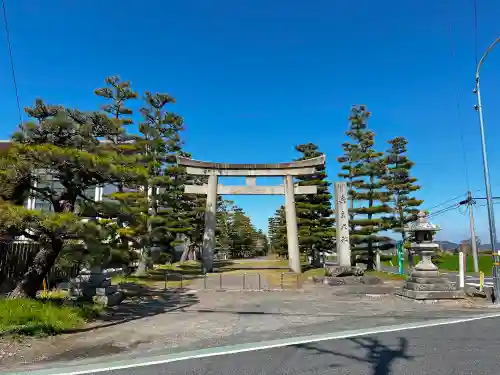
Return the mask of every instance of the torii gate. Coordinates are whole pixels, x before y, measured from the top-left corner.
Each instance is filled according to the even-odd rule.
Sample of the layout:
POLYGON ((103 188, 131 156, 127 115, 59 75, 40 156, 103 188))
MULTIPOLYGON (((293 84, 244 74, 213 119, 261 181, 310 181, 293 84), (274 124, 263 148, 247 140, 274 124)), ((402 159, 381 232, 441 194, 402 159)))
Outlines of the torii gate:
POLYGON ((317 172, 316 167, 325 166, 325 155, 318 157, 294 162, 270 164, 230 164, 199 161, 183 157, 177 157, 177 165, 185 167, 187 174, 208 176, 208 184, 200 185, 185 185, 185 193, 206 195, 205 227, 202 250, 202 259, 205 272, 213 272, 213 254, 215 246, 216 214, 217 195, 285 195, 285 203, 289 267, 294 273, 301 273, 301 269, 295 201, 294 194, 317 194, 317 186, 299 186, 293 183, 294 176, 311 175, 317 172), (246 176, 246 186, 226 186, 218 183, 218 176, 246 176), (256 186, 256 177, 283 177, 285 184, 276 186, 256 186))

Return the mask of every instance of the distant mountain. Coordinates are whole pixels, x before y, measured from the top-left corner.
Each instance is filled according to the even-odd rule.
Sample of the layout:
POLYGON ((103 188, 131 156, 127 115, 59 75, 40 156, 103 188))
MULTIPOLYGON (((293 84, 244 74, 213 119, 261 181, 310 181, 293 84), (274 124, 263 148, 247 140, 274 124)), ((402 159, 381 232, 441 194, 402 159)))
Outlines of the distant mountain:
POLYGON ((458 244, 453 242, 447 241, 435 241, 438 245, 439 243, 440 248, 445 251, 450 251, 455 249, 460 245, 458 244))
MULTIPOLYGON (((478 248, 479 251, 487 251, 492 249, 491 244, 481 244, 478 248)), ((500 247, 500 243, 497 243, 496 247, 497 251, 500 247)))
MULTIPOLYGON (((449 251, 457 249, 459 245, 460 244, 449 241, 434 241, 439 244, 440 248, 445 251, 449 251)), ((478 246, 478 251, 486 251, 491 250, 491 245, 489 244, 480 244, 482 245, 478 246)), ((498 243, 496 249, 500 249, 500 243, 498 243)))

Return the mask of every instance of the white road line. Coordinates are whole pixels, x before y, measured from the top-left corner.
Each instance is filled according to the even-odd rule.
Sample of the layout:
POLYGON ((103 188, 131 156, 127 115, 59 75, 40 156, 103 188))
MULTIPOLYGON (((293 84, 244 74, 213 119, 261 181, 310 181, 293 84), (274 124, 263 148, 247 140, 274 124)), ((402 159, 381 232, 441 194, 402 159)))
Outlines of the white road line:
MULTIPOLYGON (((411 323, 389 326, 384 326, 368 329, 346 331, 327 334, 307 336, 236 345, 205 349, 173 354, 144 357, 137 359, 109 362, 104 362, 100 364, 81 364, 75 363, 71 366, 64 368, 59 368, 52 367, 48 370, 39 370, 24 372, 21 374, 44 375, 79 375, 105 372, 152 366, 181 361, 248 352, 277 348, 302 344, 332 340, 336 340, 369 335, 432 327, 444 325, 461 323, 484 319, 500 317, 500 313, 491 313, 453 319, 442 319, 417 323, 411 323)), ((9 375, 20 374, 18 373, 12 373, 9 375)))

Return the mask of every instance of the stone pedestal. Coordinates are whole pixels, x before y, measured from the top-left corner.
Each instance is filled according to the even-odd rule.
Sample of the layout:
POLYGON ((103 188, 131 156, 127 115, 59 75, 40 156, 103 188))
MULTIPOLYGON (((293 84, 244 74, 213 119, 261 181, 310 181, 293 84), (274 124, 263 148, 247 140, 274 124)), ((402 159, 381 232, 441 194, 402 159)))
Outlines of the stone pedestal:
POLYGON ((326 269, 326 275, 330 277, 336 277, 357 276, 363 276, 366 270, 362 267, 356 266, 348 266, 334 265, 332 266, 327 266, 326 269))
POLYGON ((440 275, 437 267, 432 263, 430 254, 424 254, 421 262, 419 262, 412 272, 401 290, 395 293, 400 296, 417 300, 432 300, 455 299, 460 299, 464 298, 464 294, 462 290, 457 290, 456 285, 447 278, 440 275))
POLYGON ((96 270, 82 270, 80 274, 72 280, 70 282, 70 297, 81 299, 108 306, 113 306, 122 302, 124 298, 123 292, 118 289, 117 285, 111 285, 111 278, 105 273, 99 272, 96 270))
POLYGON ((458 299, 464 298, 464 292, 457 289, 454 283, 439 274, 438 267, 432 263, 431 255, 440 247, 432 241, 433 233, 440 229, 438 226, 429 223, 427 214, 421 211, 417 216, 417 220, 408 231, 414 233, 415 242, 411 243, 411 250, 416 253, 422 255, 422 260, 415 266, 406 282, 401 290, 395 293, 398 295, 417 300, 435 300, 458 299))

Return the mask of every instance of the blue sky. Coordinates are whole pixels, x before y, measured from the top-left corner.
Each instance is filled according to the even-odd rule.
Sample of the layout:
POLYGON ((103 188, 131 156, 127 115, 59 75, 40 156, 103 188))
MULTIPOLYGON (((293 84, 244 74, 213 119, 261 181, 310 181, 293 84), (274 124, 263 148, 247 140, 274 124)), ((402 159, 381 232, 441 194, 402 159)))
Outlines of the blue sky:
MULTIPOLYGON (((137 1, 6 0, 21 103, 24 108, 39 96, 51 103, 87 109, 97 108, 101 103, 92 93, 108 75, 117 74, 133 83, 135 89, 170 93, 179 101, 172 109, 184 116, 187 129, 185 133, 186 148, 196 159, 230 162, 271 162, 288 161, 298 156, 294 150, 295 144, 314 142, 326 153, 330 181, 336 181, 339 167, 335 157, 340 156, 350 105, 366 104, 373 114, 370 126, 377 134, 378 149, 387 149, 387 139, 401 135, 409 139, 410 156, 417 164, 414 170, 423 187, 419 195, 431 207, 467 191, 461 135, 463 129, 467 152, 471 190, 483 189, 483 180, 477 116, 472 107, 476 100, 471 91, 474 85, 475 49, 472 0, 443 1, 439 0, 402 1, 398 0, 304 1, 225 0, 137 1), (450 25, 456 56, 453 60, 449 30, 450 25)), ((496 147, 500 135, 498 106, 500 81, 500 48, 490 55, 483 69, 482 84, 493 193, 500 196, 500 147, 496 147)), ((1 120, 0 137, 7 138, 17 125, 18 118, 6 44, 3 36, 0 40, 1 120)), ((500 3, 493 0, 478 1, 478 40, 481 53, 499 35, 497 16, 500 12, 500 3)), ((257 226, 265 228, 269 217, 283 201, 282 197, 240 197, 234 198, 252 217, 257 226)), ((440 237, 458 241, 468 236, 467 217, 454 210, 435 218, 443 229, 440 237)), ((476 209, 478 234, 487 242, 487 215, 483 206, 476 209)), ((476 193, 484 196, 484 189, 476 193)))

